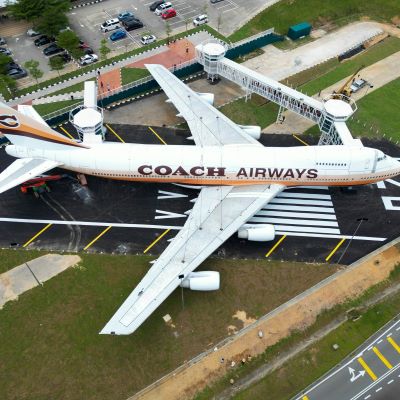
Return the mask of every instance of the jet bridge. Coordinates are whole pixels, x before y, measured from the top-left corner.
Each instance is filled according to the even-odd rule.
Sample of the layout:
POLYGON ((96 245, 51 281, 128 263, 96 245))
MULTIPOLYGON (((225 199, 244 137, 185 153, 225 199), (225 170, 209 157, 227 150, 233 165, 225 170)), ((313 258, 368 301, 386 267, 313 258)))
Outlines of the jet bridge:
POLYGON ((327 98, 322 102, 293 89, 231 60, 224 57, 227 49, 221 42, 207 41, 196 46, 196 56, 199 63, 203 65, 210 79, 220 76, 238 84, 245 89, 247 94, 255 93, 279 105, 281 110, 288 109, 318 124, 321 134, 319 145, 334 145, 343 144, 355 146, 362 146, 360 141, 352 138, 351 134, 347 127, 345 122, 357 109, 354 100, 344 101, 344 97, 340 98, 327 98))

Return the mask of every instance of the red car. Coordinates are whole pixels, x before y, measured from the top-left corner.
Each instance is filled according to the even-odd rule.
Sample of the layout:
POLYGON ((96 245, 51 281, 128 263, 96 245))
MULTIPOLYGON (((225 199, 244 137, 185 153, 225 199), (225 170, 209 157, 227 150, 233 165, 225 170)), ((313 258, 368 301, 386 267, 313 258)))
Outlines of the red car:
POLYGON ((168 9, 161 15, 162 19, 168 19, 176 16, 176 12, 175 9, 171 8, 169 9, 168 9))

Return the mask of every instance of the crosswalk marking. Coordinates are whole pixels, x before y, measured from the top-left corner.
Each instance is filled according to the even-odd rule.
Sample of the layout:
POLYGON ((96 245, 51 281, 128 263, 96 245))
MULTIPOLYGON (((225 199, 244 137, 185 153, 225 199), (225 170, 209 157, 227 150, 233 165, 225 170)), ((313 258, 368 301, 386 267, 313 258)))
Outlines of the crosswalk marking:
POLYGON ((388 337, 387 339, 388 341, 394 348, 399 354, 400 352, 400 346, 396 343, 392 337, 388 337))
POLYGON ((377 347, 373 347, 373 351, 387 368, 390 369, 394 368, 393 367, 391 364, 383 355, 379 350, 377 347))
POLYGON ((369 367, 363 359, 362 357, 359 357, 357 360, 368 374, 374 382, 375 381, 377 380, 377 376, 374 373, 369 367))

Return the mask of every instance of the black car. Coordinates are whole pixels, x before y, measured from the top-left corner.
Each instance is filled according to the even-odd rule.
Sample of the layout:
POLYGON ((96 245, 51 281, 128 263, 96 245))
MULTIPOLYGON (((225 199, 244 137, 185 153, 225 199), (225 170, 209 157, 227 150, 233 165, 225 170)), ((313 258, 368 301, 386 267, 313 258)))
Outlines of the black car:
POLYGON ((165 2, 164 0, 158 0, 154 2, 149 6, 150 11, 154 12, 157 7, 165 2))
POLYGON ((44 55, 48 56, 50 55, 57 54, 65 51, 64 50, 64 49, 60 47, 55 43, 52 44, 44 49, 43 51, 44 55))
POLYGON ((34 41, 35 46, 40 46, 51 43, 55 41, 55 39, 46 35, 42 35, 42 36, 35 40, 34 41))
POLYGON ((13 61, 10 62, 5 65, 5 70, 8 71, 12 70, 13 69, 21 69, 20 65, 16 63, 13 61))
POLYGON ((142 28, 144 26, 142 22, 140 20, 136 19, 132 19, 128 21, 124 21, 123 24, 126 30, 129 31, 136 29, 142 28))
POLYGON ((64 53, 56 55, 50 58, 50 59, 59 58, 65 63, 71 62, 72 58, 69 54, 70 53, 65 52, 64 53))
POLYGON ((28 76, 27 71, 21 68, 16 68, 8 71, 7 74, 8 76, 14 78, 14 79, 18 79, 28 76))

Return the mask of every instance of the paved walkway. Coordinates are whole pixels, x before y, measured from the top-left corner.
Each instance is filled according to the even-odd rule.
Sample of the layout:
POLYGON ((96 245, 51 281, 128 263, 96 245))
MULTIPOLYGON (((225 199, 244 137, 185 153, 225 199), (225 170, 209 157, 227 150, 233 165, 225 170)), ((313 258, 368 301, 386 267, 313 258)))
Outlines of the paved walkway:
POLYGON ((47 254, 16 267, 0 275, 0 308, 2 308, 5 303, 11 300, 16 300, 20 294, 41 284, 62 272, 68 268, 73 267, 81 261, 80 257, 76 255, 69 255, 47 254))

